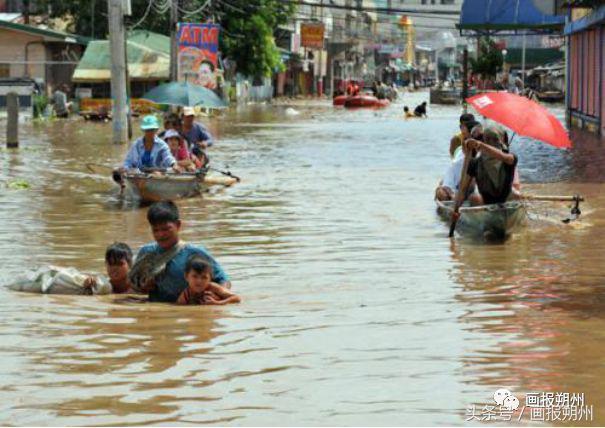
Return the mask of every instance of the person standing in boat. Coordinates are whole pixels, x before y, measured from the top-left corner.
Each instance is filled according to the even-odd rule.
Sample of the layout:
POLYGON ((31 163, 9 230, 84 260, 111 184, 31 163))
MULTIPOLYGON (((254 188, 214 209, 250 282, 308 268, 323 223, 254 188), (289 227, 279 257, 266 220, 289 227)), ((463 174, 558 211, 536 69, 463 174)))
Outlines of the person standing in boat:
POLYGON ((503 143, 502 132, 494 127, 489 127, 484 130, 483 137, 483 142, 476 139, 469 139, 465 141, 465 150, 475 150, 481 154, 470 161, 467 172, 469 176, 477 185, 478 193, 473 193, 469 198, 472 205, 496 204, 505 202, 510 198, 517 198, 519 194, 513 185, 518 158, 515 154, 509 153, 508 147, 503 143))
POLYGON ((178 172, 183 172, 172 155, 168 146, 165 142, 156 135, 160 126, 157 118, 153 115, 149 115, 144 117, 141 123, 141 129, 144 133, 143 136, 134 141, 128 152, 122 167, 123 170, 142 170, 146 168, 153 169, 166 169, 171 168, 178 172))

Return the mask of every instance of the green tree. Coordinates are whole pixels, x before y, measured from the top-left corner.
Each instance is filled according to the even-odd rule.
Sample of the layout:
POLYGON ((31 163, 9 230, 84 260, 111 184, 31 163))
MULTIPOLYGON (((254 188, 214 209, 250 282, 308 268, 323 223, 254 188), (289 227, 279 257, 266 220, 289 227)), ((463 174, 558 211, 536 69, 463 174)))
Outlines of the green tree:
MULTIPOLYGON (((267 76, 281 67, 280 55, 274 41, 273 35, 278 26, 285 24, 294 13, 295 5, 277 0, 228 0, 212 1, 211 6, 198 11, 207 0, 173 0, 178 2, 182 22, 204 22, 213 20, 221 25, 220 47, 223 57, 227 57, 236 62, 238 72, 256 78, 267 76)), ((42 0, 37 3, 41 10, 49 10, 52 18, 60 17, 69 22, 69 30, 78 34, 95 38, 106 38, 108 31, 107 0, 42 0)), ((170 35, 169 6, 170 0, 131 0, 133 14, 125 19, 127 28, 139 23, 138 27, 166 35, 170 35)))
POLYGON ((483 37, 479 39, 479 49, 477 55, 477 59, 469 58, 473 74, 480 74, 485 78, 495 78, 498 72, 502 69, 503 61, 503 56, 501 51, 497 47, 494 41, 487 37, 483 37))

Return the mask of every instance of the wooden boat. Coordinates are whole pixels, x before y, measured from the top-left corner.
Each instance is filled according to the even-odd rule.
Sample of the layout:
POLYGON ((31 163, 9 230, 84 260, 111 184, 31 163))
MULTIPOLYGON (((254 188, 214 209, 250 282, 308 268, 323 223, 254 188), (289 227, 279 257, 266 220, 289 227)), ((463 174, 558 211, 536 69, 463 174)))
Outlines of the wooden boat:
POLYGON ((128 173, 121 176, 124 187, 125 196, 143 202, 155 202, 163 200, 171 200, 197 196, 206 190, 211 186, 219 185, 224 186, 231 186, 239 180, 234 176, 229 177, 209 176, 203 173, 162 174, 152 173, 128 173))
POLYGON ((555 90, 553 91, 536 91, 536 94, 539 100, 543 102, 553 102, 551 103, 563 102, 565 97, 564 93, 561 91, 555 90))
MULTIPOLYGON (((457 224, 457 230, 463 233, 468 233, 481 236, 487 236, 500 239, 504 239, 516 230, 525 224, 527 215, 524 203, 520 201, 510 201, 500 204, 496 204, 476 206, 463 205, 460 209, 461 216, 457 224)), ((454 207, 454 201, 436 201, 438 213, 445 219, 449 221, 454 207)))
POLYGON ((365 107, 378 108, 387 107, 391 102, 387 99, 379 99, 371 95, 361 94, 363 95, 358 95, 349 97, 345 100, 344 105, 345 108, 360 108, 365 107))
POLYGON ((461 93, 456 89, 450 88, 448 89, 444 88, 440 89, 438 88, 434 88, 430 90, 430 96, 429 100, 430 104, 455 105, 461 103, 461 93))
POLYGON ((137 173, 135 174, 130 173, 122 175, 122 182, 124 185, 124 192, 127 197, 144 202, 155 202, 163 200, 170 200, 191 197, 198 195, 208 187, 204 183, 205 175, 185 174, 155 174, 137 173))

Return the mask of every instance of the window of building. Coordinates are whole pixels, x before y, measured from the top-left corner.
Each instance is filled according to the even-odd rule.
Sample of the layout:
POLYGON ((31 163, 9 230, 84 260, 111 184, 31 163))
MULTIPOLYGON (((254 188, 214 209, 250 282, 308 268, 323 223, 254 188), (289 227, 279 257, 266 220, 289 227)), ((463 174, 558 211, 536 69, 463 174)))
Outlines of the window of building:
POLYGON ((444 5, 451 5, 455 4, 455 0, 441 0, 441 4, 444 5))
POLYGON ((2 63, 0 63, 0 78, 5 78, 10 77, 10 64, 2 63))

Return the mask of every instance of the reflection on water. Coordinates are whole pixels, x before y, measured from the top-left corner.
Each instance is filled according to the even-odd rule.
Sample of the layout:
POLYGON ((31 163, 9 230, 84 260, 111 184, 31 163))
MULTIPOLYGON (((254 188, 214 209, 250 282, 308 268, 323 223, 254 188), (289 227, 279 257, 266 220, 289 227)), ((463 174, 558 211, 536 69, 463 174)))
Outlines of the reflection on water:
MULTIPOLYGON (((599 139, 573 134, 579 146, 567 153, 516 137, 512 149, 519 154, 521 174, 527 192, 543 194, 583 193, 587 198, 582 220, 565 226, 561 221, 569 208, 535 206, 528 227, 505 244, 488 244, 462 238, 447 240, 447 227, 435 213, 432 190, 448 161, 447 148, 460 111, 454 106, 431 107, 428 120, 401 120, 402 102, 382 110, 344 111, 321 101, 293 107, 301 114, 289 116, 285 107, 263 106, 235 109, 208 122, 220 142, 210 151, 215 167, 227 167, 245 180, 233 187, 181 202, 185 241, 203 243, 223 263, 245 303, 230 307, 196 308, 118 302, 115 297, 28 296, 0 289, 3 346, 0 350, 0 423, 12 425, 212 424, 243 425, 276 424, 462 424, 467 405, 487 403, 495 390, 505 386, 520 395, 530 391, 584 392, 595 408, 595 423, 605 421, 602 363, 605 297, 600 283, 604 236, 602 182, 605 162, 599 139)), ((102 270, 104 246, 119 238, 137 248, 151 238, 142 208, 120 202, 111 179, 88 173, 86 163, 117 164, 128 148, 109 144, 109 126, 73 120, 22 126, 22 147, 17 151, 0 151, 0 182, 27 179, 31 189, 0 191, 0 256, 3 260, 0 282, 7 282, 18 273, 49 262, 94 271, 102 270)), ((403 103, 414 107, 427 94, 406 94, 403 103)))

